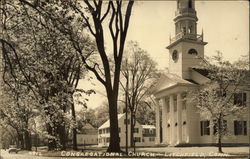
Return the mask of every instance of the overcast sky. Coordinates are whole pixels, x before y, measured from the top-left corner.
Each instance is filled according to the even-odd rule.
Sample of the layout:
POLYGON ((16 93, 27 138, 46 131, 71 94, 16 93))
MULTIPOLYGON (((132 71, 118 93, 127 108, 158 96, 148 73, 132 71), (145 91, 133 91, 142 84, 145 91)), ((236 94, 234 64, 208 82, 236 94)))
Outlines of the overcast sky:
MULTIPOLYGON (((232 61, 236 60, 242 56, 249 54, 249 5, 248 1, 196 1, 195 6, 198 18, 197 33, 201 35, 202 27, 204 34, 204 41, 209 43, 205 47, 205 55, 210 56, 215 55, 217 50, 221 51, 226 59, 232 61)), ((135 3, 132 13, 127 39, 127 41, 131 40, 138 41, 141 48, 147 51, 158 64, 159 70, 168 67, 168 51, 165 47, 169 44, 169 36, 174 36, 175 25, 173 20, 175 16, 175 12, 177 7, 177 1, 143 1, 135 3)), ((97 95, 92 95, 89 99, 88 106, 91 108, 95 108, 101 105, 106 100, 104 88, 97 82, 93 80, 94 85, 84 82, 80 82, 80 87, 85 88, 93 88, 98 90, 97 95)))

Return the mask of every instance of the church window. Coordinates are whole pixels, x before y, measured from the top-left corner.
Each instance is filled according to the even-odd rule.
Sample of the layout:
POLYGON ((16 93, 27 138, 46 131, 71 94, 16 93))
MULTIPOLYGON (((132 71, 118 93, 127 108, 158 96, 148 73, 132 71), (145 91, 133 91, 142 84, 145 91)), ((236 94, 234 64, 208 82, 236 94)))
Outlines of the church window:
POLYGON ((175 123, 175 127, 176 126, 179 124, 175 123))
POLYGON ((246 93, 234 93, 234 104, 238 106, 246 106, 246 93))
POLYGON ((191 8, 192 8, 192 0, 189 0, 188 3, 188 7, 191 8))
POLYGON ((175 61, 177 61, 178 57, 178 53, 177 50, 174 50, 172 54, 172 59, 175 61))
POLYGON ((183 34, 186 35, 186 27, 183 27, 182 30, 183 34))
POLYGON ((167 127, 170 127, 170 124, 168 124, 167 127))
POLYGON ((188 33, 191 34, 192 32, 192 26, 189 26, 188 33))
POLYGON ((201 136, 210 135, 210 126, 209 128, 210 122, 208 120, 206 121, 200 121, 200 124, 201 136))
POLYGON ((186 125, 186 121, 185 122, 184 120, 183 125, 186 125))
POLYGON ((177 4, 178 2, 178 8, 181 8, 180 1, 181 0, 178 0, 177 4))
POLYGON ((188 54, 193 55, 198 55, 198 52, 194 49, 190 49, 188 52, 188 54))
POLYGON ((239 121, 235 120, 234 123, 234 135, 247 135, 247 121, 239 121))

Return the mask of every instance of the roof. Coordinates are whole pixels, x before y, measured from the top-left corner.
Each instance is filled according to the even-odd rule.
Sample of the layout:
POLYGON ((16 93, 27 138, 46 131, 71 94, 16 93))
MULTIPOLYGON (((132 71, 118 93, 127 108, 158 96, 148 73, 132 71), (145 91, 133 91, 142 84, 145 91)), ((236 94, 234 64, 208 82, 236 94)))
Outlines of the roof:
POLYGON ((209 71, 205 69, 199 68, 192 68, 193 70, 197 72, 206 77, 208 77, 209 73, 209 71))
POLYGON ((86 123, 83 127, 83 129, 95 129, 90 123, 86 123))
POLYGON ((147 129, 155 129, 155 126, 153 125, 142 125, 141 124, 142 128, 147 129))
MULTIPOLYGON (((110 126, 110 120, 107 120, 104 124, 99 127, 98 129, 105 128, 111 127, 110 126)), ((118 120, 124 116, 126 114, 118 114, 118 120)))
POLYGON ((198 84, 196 85, 200 84, 191 79, 184 79, 194 84, 198 84))
POLYGON ((154 88, 152 88, 152 92, 158 92, 164 90, 168 88, 170 88, 176 85, 195 85, 197 84, 193 81, 183 79, 179 76, 175 74, 169 73, 166 73, 162 74, 159 80, 158 81, 158 82, 154 88))
POLYGON ((87 124, 83 124, 85 125, 79 129, 78 130, 78 134, 93 134, 97 133, 97 128, 95 128, 89 123, 85 123, 87 124))

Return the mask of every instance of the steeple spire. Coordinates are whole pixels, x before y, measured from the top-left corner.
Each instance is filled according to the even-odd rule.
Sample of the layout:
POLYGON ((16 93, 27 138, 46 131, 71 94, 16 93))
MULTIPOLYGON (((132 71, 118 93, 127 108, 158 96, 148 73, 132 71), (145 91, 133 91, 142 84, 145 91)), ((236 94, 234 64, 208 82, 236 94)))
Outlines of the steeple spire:
POLYGON ((175 37, 171 39, 171 42, 169 43, 172 43, 180 39, 187 39, 197 41, 203 41, 202 36, 197 34, 197 23, 198 19, 196 14, 195 5, 195 0, 177 0, 177 12, 176 10, 175 15, 176 17, 174 18, 175 26, 175 37))

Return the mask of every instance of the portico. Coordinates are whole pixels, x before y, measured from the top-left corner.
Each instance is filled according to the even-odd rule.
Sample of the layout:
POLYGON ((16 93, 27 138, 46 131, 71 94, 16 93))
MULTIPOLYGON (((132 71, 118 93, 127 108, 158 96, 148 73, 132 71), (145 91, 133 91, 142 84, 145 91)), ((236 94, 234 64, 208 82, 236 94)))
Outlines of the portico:
POLYGON ((157 134, 156 139, 156 143, 160 143, 165 144, 172 146, 181 145, 189 142, 189 134, 187 130, 188 123, 187 119, 188 109, 189 109, 186 104, 186 91, 196 87, 196 85, 192 83, 189 83, 185 81, 181 81, 186 83, 177 83, 171 87, 161 91, 155 96, 157 105, 155 110, 156 112, 156 132, 157 134), (161 124, 162 126, 162 132, 160 132, 161 130, 161 124), (161 140, 161 136, 162 138, 162 143, 161 140), (162 134, 162 136, 159 135, 162 134))

